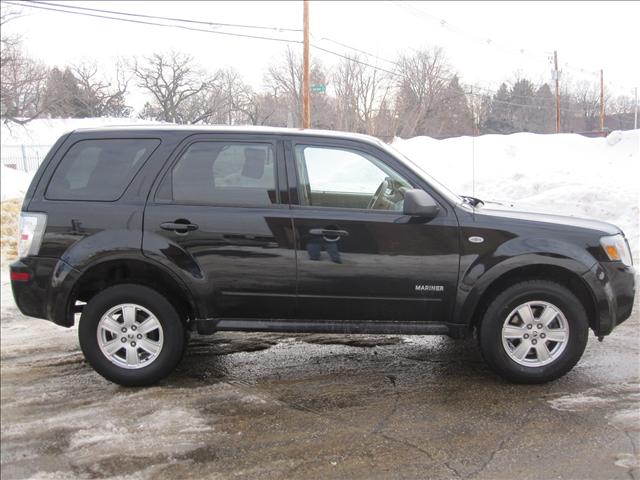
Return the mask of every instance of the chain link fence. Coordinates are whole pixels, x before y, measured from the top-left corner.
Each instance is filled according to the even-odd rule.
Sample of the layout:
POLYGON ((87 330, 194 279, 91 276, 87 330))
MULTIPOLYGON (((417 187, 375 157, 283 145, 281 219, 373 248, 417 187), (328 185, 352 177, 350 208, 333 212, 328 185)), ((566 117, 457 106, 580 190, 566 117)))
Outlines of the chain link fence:
POLYGON ((51 145, 35 145, 31 144, 15 145, 10 145, 2 144, 0 151, 1 165, 21 171, 32 172, 37 169, 51 147, 51 145))

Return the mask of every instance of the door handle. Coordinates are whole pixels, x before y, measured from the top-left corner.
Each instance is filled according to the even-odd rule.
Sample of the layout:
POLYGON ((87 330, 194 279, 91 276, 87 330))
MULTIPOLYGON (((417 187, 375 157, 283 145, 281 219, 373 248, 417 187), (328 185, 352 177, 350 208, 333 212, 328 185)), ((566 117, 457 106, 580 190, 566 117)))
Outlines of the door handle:
POLYGON ((177 222, 165 222, 160 224, 160 228, 164 230, 171 231, 182 234, 186 234, 187 232, 196 230, 200 227, 198 225, 186 222, 181 222, 175 221, 177 222))
POLYGON ((336 237, 344 237, 349 236, 349 232, 345 230, 322 229, 318 228, 308 230, 311 235, 321 236, 336 237))

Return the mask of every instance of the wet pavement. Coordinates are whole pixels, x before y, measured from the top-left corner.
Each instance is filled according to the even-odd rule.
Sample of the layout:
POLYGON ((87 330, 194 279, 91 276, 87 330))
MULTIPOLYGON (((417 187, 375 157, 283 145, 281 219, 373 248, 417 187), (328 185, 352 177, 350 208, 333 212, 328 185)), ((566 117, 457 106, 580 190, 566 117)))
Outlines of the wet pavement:
POLYGON ((592 337, 582 360, 566 377, 545 386, 507 385, 487 369, 473 341, 456 341, 442 337, 244 334, 230 333, 193 337, 185 358, 175 373, 153 388, 123 388, 105 381, 84 362, 78 346, 76 329, 67 330, 17 313, 3 277, 1 336, 1 473, 3 479, 150 478, 305 478, 553 479, 640 479, 640 323, 637 305, 634 316, 601 343, 592 337))

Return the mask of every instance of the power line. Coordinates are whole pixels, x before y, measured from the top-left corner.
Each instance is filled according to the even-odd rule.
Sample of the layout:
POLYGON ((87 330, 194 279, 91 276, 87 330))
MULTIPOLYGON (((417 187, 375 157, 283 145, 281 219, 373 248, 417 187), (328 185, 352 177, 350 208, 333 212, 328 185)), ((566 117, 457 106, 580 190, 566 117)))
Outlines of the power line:
MULTIPOLYGON (((521 48, 515 48, 498 43, 489 37, 483 38, 479 36, 465 31, 448 23, 447 21, 434 16, 415 7, 408 5, 404 2, 394 1, 396 5, 401 6, 408 10, 413 10, 417 15, 430 18, 439 23, 442 27, 447 29, 452 32, 471 38, 477 43, 497 48, 502 50, 520 54, 544 63, 549 63, 549 58, 553 52, 545 52, 541 54, 537 54, 521 48)), ((561 66, 577 71, 597 76, 597 72, 582 68, 571 66, 568 62, 564 62, 561 66)))
MULTIPOLYGON (((372 58, 376 60, 380 60, 388 63, 397 68, 401 68, 401 65, 397 62, 389 60, 383 57, 381 57, 360 49, 327 37, 323 37, 319 40, 325 40, 351 50, 372 58)), ((372 65, 369 63, 360 61, 356 58, 347 55, 343 55, 326 49, 327 52, 358 63, 389 73, 395 76, 402 76, 402 74, 394 72, 391 72, 376 65, 372 65)), ((473 86, 478 90, 484 91, 487 94, 493 95, 497 94, 497 90, 493 90, 486 87, 473 86)), ((529 95, 520 95, 511 93, 509 96, 524 99, 528 99, 532 97, 529 95)), ((451 77, 434 76, 434 78, 447 82, 451 81, 451 77)), ((316 46, 319 50, 321 48, 316 46)))
MULTIPOLYGON (((149 21, 116 17, 106 14, 91 13, 84 11, 76 11, 65 9, 61 9, 56 6, 44 6, 48 5, 62 5, 43 2, 32 2, 20 3, 6 0, 2 2, 12 5, 52 11, 60 13, 65 13, 117 21, 169 28, 177 28, 191 31, 222 35, 281 42, 291 44, 302 44, 302 40, 296 40, 256 35, 227 32, 190 27, 182 25, 174 25, 149 21)), ((325 48, 315 44, 309 44, 312 48, 368 67, 388 74, 395 77, 407 78, 401 73, 380 67, 354 57, 325 48)), ((325 38, 346 48, 359 52, 376 59, 386 61, 399 68, 400 64, 379 57, 337 41, 325 38)), ((544 106, 525 104, 492 99, 497 103, 526 108, 550 108, 544 106)), ((484 91, 491 95, 495 95, 497 93, 489 88, 473 87, 484 91)), ((188 19, 178 19, 170 17, 156 17, 168 21, 185 21, 188 19)), ((436 76, 435 78, 447 82, 451 82, 451 77, 444 77, 436 76)), ((473 92, 463 92, 467 95, 479 97, 483 95, 473 92)), ((116 15, 122 15, 126 13, 106 10, 104 12, 111 12, 116 15)), ((563 111, 580 112, 572 109, 564 108, 563 111)), ((216 22, 203 21, 202 23, 210 25, 216 22)), ((514 95, 521 98, 530 98, 532 97, 514 95)))
MULTIPOLYGON (((400 72, 390 71, 367 62, 364 62, 359 59, 322 48, 316 45, 311 45, 315 48, 337 56, 387 73, 397 77, 405 77, 400 72)), ((376 60, 383 60, 393 65, 398 68, 401 68, 400 64, 377 56, 367 52, 337 41, 324 37, 322 38, 336 44, 374 58, 376 60)), ((496 103, 506 104, 518 107, 540 109, 540 108, 547 109, 556 108, 542 105, 526 104, 500 100, 495 100, 496 103)), ((471 91, 465 93, 472 96, 479 97, 487 95, 495 96, 498 91, 485 87, 474 86, 473 88, 485 92, 481 94, 471 91)), ((510 97, 526 100, 534 97, 530 95, 522 95, 510 93, 510 97)), ((450 82, 452 77, 433 76, 437 79, 446 82, 450 82)), ((564 107, 563 111, 575 113, 583 113, 579 110, 564 107)))
MULTIPOLYGON (((552 52, 537 53, 521 48, 520 49, 509 46, 503 42, 498 43, 489 37, 482 37, 476 34, 470 33, 462 29, 451 24, 445 20, 430 14, 418 8, 403 1, 393 1, 392 3, 410 13, 412 16, 430 20, 437 23, 442 27, 453 33, 467 37, 477 44, 481 44, 484 46, 493 47, 505 51, 526 56, 536 61, 548 64, 552 52)), ((598 72, 579 67, 575 67, 566 62, 562 66, 568 69, 595 76, 599 76, 598 72)))
POLYGON ((175 28, 192 31, 221 35, 232 36, 289 43, 301 44, 303 41, 273 37, 269 37, 257 35, 208 30, 180 25, 172 25, 154 22, 126 18, 122 18, 99 14, 94 14, 86 12, 67 10, 52 7, 48 7, 41 5, 37 5, 33 2, 25 3, 20 3, 9 1, 5 1, 4 3, 16 6, 25 7, 77 15, 132 23, 171 28, 175 28))
POLYGON ((323 37, 318 40, 322 41, 326 41, 362 54, 366 56, 375 58, 377 60, 381 60, 390 64, 397 67, 399 66, 397 62, 386 59, 365 51, 340 42, 336 40, 332 39, 328 37, 323 37))
POLYGON ((369 63, 348 55, 339 53, 319 46, 315 44, 310 44, 313 48, 333 55, 371 68, 384 72, 393 76, 403 76, 402 74, 397 72, 385 69, 369 63))
POLYGON ((302 29, 298 29, 282 27, 270 26, 252 25, 202 21, 190 19, 166 17, 132 13, 92 8, 66 4, 62 4, 39 0, 29 0, 25 3, 33 3, 56 7, 61 7, 67 9, 72 9, 118 15, 160 20, 175 21, 186 23, 226 27, 244 28, 251 29, 258 29, 295 32, 302 32, 302 29))
MULTIPOLYGON (((161 23, 123 18, 115 17, 105 14, 96 14, 69 10, 43 6, 44 2, 37 2, 19 3, 11 1, 3 1, 5 3, 17 6, 21 6, 52 11, 60 13, 65 13, 104 19, 171 28, 178 28, 192 31, 257 39, 276 41, 287 43, 302 44, 302 40, 297 40, 269 37, 210 30, 188 27, 180 25, 172 25, 161 23)), ((380 70, 393 75, 400 75, 396 73, 339 53, 319 46, 311 43, 312 47, 330 54, 359 63, 366 66, 380 70)), ((169 17, 161 17, 168 21, 179 21, 179 19, 173 19, 169 17)), ((122 12, 111 11, 113 14, 120 15, 122 12)), ((209 25, 212 22, 202 22, 209 25)))
POLYGON ((494 40, 489 37, 482 37, 464 30, 451 24, 442 18, 437 17, 403 1, 393 1, 392 3, 408 12, 413 16, 429 20, 436 23, 441 27, 451 32, 468 38, 477 43, 507 51, 524 55, 537 60, 543 60, 542 56, 538 55, 534 53, 530 53, 524 49, 520 49, 509 46, 509 47, 498 44, 494 40))
MULTIPOLYGON (((265 29, 281 31, 300 32, 300 29, 255 25, 246 25, 194 20, 190 19, 146 15, 115 11, 74 6, 36 0, 18 4, 10 1, 5 3, 66 13, 81 14, 81 12, 70 11, 69 9, 111 13, 116 15, 165 20, 222 27, 226 26, 234 28, 250 28, 265 29), (44 7, 44 5, 63 7, 65 10, 44 7), (38 8, 35 3, 43 5, 38 8)), ((197 29, 176 25, 159 24, 154 22, 134 21, 122 18, 114 18, 107 15, 100 15, 84 14, 87 16, 139 23, 147 25, 178 28, 200 32, 259 39, 295 44, 300 44, 302 41, 286 39, 217 31, 197 29)), ((396 62, 377 56, 363 50, 345 44, 330 38, 323 37, 322 39, 374 58, 398 67, 396 62)), ((345 58, 342 54, 325 49, 316 45, 315 47, 334 55, 345 58)), ((438 20, 438 18, 412 7, 404 7, 412 9, 423 15, 438 20)), ((483 87, 476 87, 494 96, 496 91, 483 87)), ((389 73, 388 70, 367 63, 363 64, 389 73)), ((522 98, 530 98, 527 96, 511 95, 522 98)), ((448 78, 440 77, 441 80, 448 81, 448 78)), ((574 67, 570 67, 565 63, 568 68, 577 69, 574 67)), ((401 2, 394 3, 403 6, 401 2)), ((579 70, 585 72, 584 68, 579 70)), ((441 21, 448 25, 446 21, 441 21)))

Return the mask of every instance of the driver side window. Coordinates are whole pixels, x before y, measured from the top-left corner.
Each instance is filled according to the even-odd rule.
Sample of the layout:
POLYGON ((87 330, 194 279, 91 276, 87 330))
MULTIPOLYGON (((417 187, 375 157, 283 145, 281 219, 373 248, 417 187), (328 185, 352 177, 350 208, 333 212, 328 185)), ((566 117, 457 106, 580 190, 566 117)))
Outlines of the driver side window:
POLYGON ((366 153, 354 150, 332 147, 325 147, 305 145, 296 145, 295 152, 299 181, 299 197, 302 205, 326 207, 402 211, 405 191, 413 188, 409 182, 378 159, 366 153))

